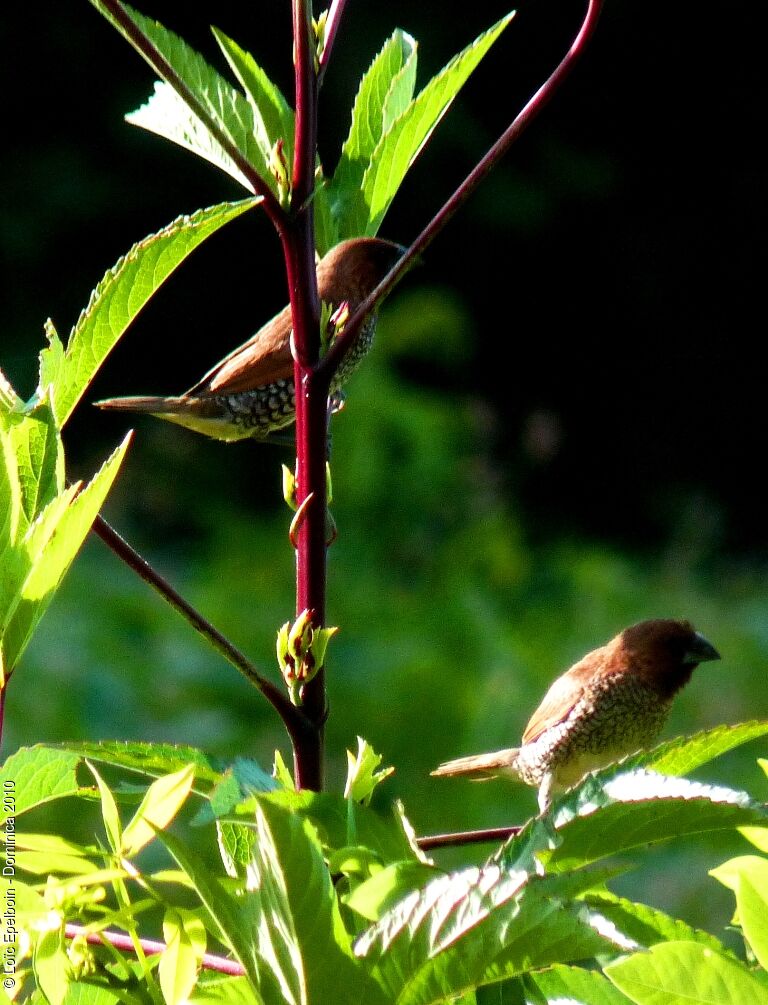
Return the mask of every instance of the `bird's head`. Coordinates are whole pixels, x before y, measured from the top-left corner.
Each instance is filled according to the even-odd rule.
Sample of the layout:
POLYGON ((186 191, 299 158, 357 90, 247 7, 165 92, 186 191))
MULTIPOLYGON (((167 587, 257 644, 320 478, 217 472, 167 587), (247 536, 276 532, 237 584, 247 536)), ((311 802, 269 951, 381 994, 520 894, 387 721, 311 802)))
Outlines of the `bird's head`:
POLYGON ((352 311, 368 296, 407 250, 401 245, 378 238, 356 238, 342 242, 333 248, 321 259, 317 269, 319 295, 324 301, 337 304, 347 300, 352 311))
POLYGON ((720 655, 713 645, 686 620, 655 619, 638 623, 626 629, 617 636, 614 643, 623 654, 632 670, 651 680, 668 694, 673 694, 688 681, 694 668, 701 662, 720 660, 720 655))

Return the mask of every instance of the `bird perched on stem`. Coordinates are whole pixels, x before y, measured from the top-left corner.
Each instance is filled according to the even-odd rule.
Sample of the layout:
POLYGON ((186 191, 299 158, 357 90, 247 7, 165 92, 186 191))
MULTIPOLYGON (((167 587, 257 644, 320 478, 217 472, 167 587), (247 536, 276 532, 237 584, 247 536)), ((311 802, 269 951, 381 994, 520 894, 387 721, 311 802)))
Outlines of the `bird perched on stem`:
MULTIPOLYGON (((147 413, 221 440, 232 441, 248 438, 263 440, 271 433, 293 423, 295 416, 294 362, 291 347, 292 320, 290 304, 263 326, 256 334, 214 366, 200 381, 184 394, 173 397, 130 397, 106 399, 95 403, 101 409, 147 413)), ((341 243, 329 251, 316 266, 319 298, 337 310, 345 305, 349 314, 354 313, 406 250, 400 245, 377 238, 355 238, 341 243)), ((365 319, 356 339, 333 378, 330 390, 333 396, 357 366, 371 346, 377 318, 372 314, 365 319)))
POLYGON ((441 764, 432 774, 437 776, 470 775, 488 778, 500 772, 511 774, 530 785, 539 786, 539 808, 544 813, 554 794, 574 786, 585 774, 653 743, 664 724, 674 695, 686 684, 697 664, 721 658, 715 648, 685 620, 646 620, 624 630, 605 645, 587 654, 554 682, 527 725, 520 747, 464 757, 441 764))

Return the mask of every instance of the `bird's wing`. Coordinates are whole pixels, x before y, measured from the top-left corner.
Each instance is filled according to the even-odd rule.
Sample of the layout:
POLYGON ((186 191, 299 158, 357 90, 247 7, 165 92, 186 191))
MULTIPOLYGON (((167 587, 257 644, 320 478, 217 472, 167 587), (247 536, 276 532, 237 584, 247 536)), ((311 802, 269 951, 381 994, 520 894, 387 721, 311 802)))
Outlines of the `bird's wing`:
POLYGON ((522 737, 523 744, 532 743, 547 729, 565 720, 581 697, 586 684, 598 670, 605 658, 604 650, 598 649, 588 654, 553 683, 529 721, 522 737))
POLYGON ((293 358, 291 352, 289 338, 291 327, 290 307, 286 307, 247 341, 218 362, 201 380, 188 391, 187 395, 225 394, 245 392, 275 381, 293 377, 293 358))

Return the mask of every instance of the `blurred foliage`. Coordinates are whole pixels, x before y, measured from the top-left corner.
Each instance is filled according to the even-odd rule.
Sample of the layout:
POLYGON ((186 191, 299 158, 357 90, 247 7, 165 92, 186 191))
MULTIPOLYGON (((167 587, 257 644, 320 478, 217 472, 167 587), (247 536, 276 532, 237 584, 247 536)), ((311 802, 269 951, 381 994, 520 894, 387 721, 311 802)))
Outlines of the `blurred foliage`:
MULTIPOLYGON (((768 714, 765 668, 768 651, 768 588, 758 571, 702 557, 693 546, 627 556, 598 543, 562 538, 543 546, 527 542, 489 453, 483 406, 465 394, 421 387, 402 374, 422 360, 436 369, 466 352, 472 325, 454 295, 433 288, 396 295, 383 312, 376 347, 350 385, 348 406, 333 422, 334 515, 341 533, 330 554, 329 623, 342 626, 330 656, 328 746, 331 785, 341 789, 347 748, 358 734, 367 736, 397 770, 389 789, 401 796, 419 832, 512 823, 534 812, 535 792, 504 781, 481 784, 431 779, 428 771, 446 757, 513 744, 553 676, 627 624, 651 616, 688 616, 721 650, 724 662, 700 668, 676 702, 665 736, 768 714)), ((56 599, 8 692, 7 750, 37 740, 115 737, 191 743, 226 757, 248 752, 268 767, 275 745, 288 755, 287 743, 268 705, 95 540, 87 546, 56 599)), ((288 451, 248 444, 215 447, 234 470, 258 462, 268 472, 250 508, 200 473, 206 496, 188 511, 201 486, 179 483, 176 454, 206 457, 203 438, 147 420, 142 425, 106 513, 184 593, 268 673, 273 669, 275 631, 293 609, 293 561, 286 534, 291 515, 281 500, 279 463, 288 451)), ((739 854, 738 839, 723 836, 658 849, 653 873, 618 880, 618 889, 712 929, 726 924, 729 898, 703 875, 727 854, 739 854)), ((760 791, 754 743, 703 772, 703 776, 760 791)), ((456 864, 476 852, 452 851, 442 857, 456 864)))

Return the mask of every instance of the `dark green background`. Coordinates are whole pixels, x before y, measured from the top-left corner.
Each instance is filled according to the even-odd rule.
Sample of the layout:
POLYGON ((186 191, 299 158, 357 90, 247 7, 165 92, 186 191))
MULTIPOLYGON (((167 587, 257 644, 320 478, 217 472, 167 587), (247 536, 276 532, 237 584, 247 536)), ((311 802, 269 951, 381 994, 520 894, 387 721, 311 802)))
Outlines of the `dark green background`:
MULTIPOLYGON (((334 423, 334 511, 341 535, 331 554, 329 619, 343 628, 331 648, 329 758, 334 784, 359 732, 398 767, 390 792, 402 795, 419 831, 510 823, 533 810, 534 794, 520 787, 432 780, 427 773, 441 758, 513 743, 552 677, 626 624, 651 615, 690 617, 723 652, 724 662, 703 667, 676 704, 668 734, 767 714, 768 594, 764 574, 768 545, 761 481, 765 455, 761 267, 765 198, 757 147, 766 99, 755 5, 674 4, 658 9, 610 0, 595 43, 567 86, 386 305, 374 354, 350 386, 348 410, 334 423)), ((29 5, 2 12, 4 121, 0 229, 3 368, 23 396, 31 391, 46 316, 66 334, 102 273, 134 242, 183 212, 241 195, 230 181, 200 160, 121 121, 151 91, 152 75, 129 46, 84 2, 29 5)), ((87 545, 9 691, 6 749, 42 739, 118 736, 194 742, 227 757, 249 752, 266 762, 283 739, 268 707, 96 542, 87 545)), ((208 615, 265 668, 272 667, 274 630, 291 615, 293 562, 279 484, 280 448, 216 444, 149 420, 137 421, 137 437, 106 513, 208 615)), ((179 392, 286 301, 277 243, 264 216, 251 214, 215 237, 165 286, 108 360, 92 394, 179 392)), ((410 241, 560 57, 582 14, 576 2, 526 3, 444 120, 393 206, 381 235, 410 241)), ((330 167, 345 133, 357 79, 394 26, 403 26, 421 41, 420 82, 507 9, 489 1, 456 12, 436 3, 368 3, 352 2, 323 94, 321 154, 330 167)), ((702 873, 729 852, 710 839, 658 851, 630 892, 718 927, 729 917, 729 896, 702 873)), ((287 4, 217 3, 210 19, 248 48, 291 93, 287 4)), ((90 474, 127 427, 125 420, 96 414, 84 403, 66 431, 71 474, 90 474)), ((186 3, 142 6, 223 66, 203 19, 186 3)), ((753 763, 765 747, 734 756, 703 774, 765 794, 765 780, 753 763)))

